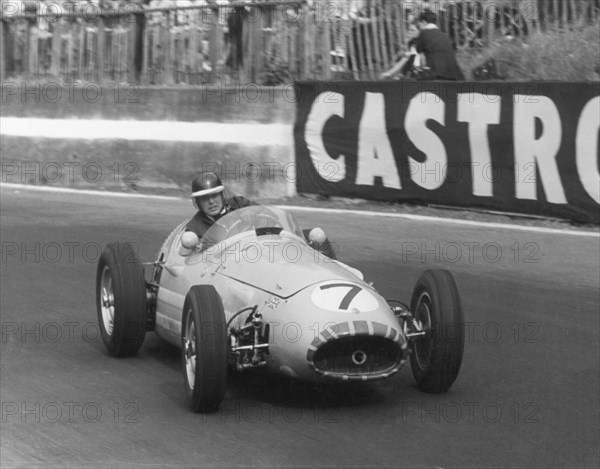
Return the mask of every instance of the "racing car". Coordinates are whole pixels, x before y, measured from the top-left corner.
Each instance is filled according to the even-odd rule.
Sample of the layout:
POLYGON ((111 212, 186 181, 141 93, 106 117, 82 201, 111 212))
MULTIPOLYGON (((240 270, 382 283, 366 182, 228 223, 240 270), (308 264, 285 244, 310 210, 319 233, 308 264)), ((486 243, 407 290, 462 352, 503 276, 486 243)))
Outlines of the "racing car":
POLYGON ((452 275, 446 270, 427 270, 418 278, 409 306, 397 300, 383 298, 357 269, 338 261, 322 229, 303 230, 291 214, 277 207, 249 206, 229 213, 218 220, 200 239, 195 233, 185 231, 187 219, 171 232, 151 263, 142 264, 133 243, 114 242, 105 247, 98 263, 96 288, 98 321, 103 341, 111 356, 122 357, 136 354, 143 343, 146 332, 151 331, 180 348, 185 391, 192 410, 198 412, 215 412, 223 401, 229 373, 262 369, 301 380, 362 382, 386 379, 396 374, 408 359, 420 391, 442 394, 450 389, 460 370, 464 346, 464 322, 458 288, 452 275))

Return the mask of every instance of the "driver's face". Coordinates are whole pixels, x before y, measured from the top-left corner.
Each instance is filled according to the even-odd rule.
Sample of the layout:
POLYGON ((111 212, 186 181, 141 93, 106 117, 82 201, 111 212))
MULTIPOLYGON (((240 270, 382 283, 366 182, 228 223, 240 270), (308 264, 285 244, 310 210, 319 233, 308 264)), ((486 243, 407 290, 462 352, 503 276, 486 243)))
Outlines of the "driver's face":
POLYGON ((214 217, 220 214, 224 206, 223 201, 223 197, 222 193, 218 193, 200 197, 199 198, 199 204, 204 213, 210 216, 214 217))

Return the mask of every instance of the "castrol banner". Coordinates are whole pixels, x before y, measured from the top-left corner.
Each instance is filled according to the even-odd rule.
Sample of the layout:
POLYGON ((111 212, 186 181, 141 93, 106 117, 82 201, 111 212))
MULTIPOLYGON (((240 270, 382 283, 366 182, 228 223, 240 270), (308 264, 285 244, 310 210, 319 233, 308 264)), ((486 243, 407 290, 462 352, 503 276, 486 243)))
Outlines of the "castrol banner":
POLYGON ((471 83, 395 81, 387 82, 296 82, 297 111, 294 132, 298 192, 379 200, 480 208, 569 219, 580 222, 600 223, 600 175, 599 166, 600 88, 597 83, 471 83))

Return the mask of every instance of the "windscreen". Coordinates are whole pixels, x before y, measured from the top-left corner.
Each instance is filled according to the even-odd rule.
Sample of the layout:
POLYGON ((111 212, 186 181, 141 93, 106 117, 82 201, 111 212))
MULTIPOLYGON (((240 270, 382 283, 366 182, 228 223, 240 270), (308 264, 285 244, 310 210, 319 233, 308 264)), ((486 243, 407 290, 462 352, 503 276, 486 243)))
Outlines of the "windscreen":
POLYGON ((212 226, 209 229, 201 239, 201 250, 204 250, 238 234, 251 231, 255 233, 259 233, 265 229, 270 228, 277 228, 276 232, 284 230, 303 238, 303 234, 300 226, 291 214, 275 207, 257 205, 235 210, 222 217, 212 226))

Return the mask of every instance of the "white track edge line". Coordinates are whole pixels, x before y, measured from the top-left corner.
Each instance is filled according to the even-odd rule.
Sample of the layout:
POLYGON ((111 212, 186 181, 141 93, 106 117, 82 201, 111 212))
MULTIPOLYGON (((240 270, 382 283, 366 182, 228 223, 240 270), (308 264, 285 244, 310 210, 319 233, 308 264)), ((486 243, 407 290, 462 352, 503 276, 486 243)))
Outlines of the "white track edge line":
MULTIPOLYGON (((290 205, 274 205, 277 207, 288 210, 310 212, 344 214, 373 217, 379 217, 396 218, 428 222, 433 222, 488 228, 508 229, 551 234, 557 234, 600 238, 600 232, 568 230, 553 228, 526 226, 504 223, 474 221, 424 215, 357 210, 349 209, 321 208, 317 207, 305 207, 290 205)), ((143 198, 162 200, 186 200, 181 197, 125 193, 56 187, 26 185, 28 184, 1 183, 0 187, 5 188, 19 190, 45 191, 61 193, 71 193, 101 196, 143 198)))
POLYGON ((40 186, 24 184, 10 183, 0 183, 0 187, 5 188, 19 190, 44 191, 48 192, 65 193, 89 195, 94 195, 114 197, 121 197, 144 198, 163 200, 182 200, 182 198, 173 196, 166 196, 146 194, 124 193, 109 191, 90 190, 48 186, 40 186))
POLYGON ((177 121, 154 121, 95 119, 60 119, 0 117, 0 135, 8 137, 35 138, 70 140, 117 140, 196 143, 212 143, 258 145, 265 145, 265 141, 272 145, 291 145, 293 141, 293 125, 280 123, 224 123, 208 121, 189 122, 177 121))
POLYGON ((554 228, 539 227, 518 225, 508 223, 486 222, 470 220, 465 220, 423 215, 381 212, 354 210, 306 207, 292 206, 279 206, 298 211, 307 211, 333 213, 340 213, 356 215, 398 218, 413 220, 433 222, 440 222, 452 224, 471 226, 475 226, 483 228, 492 228, 509 229, 538 232, 553 234, 565 234, 579 236, 596 237, 600 237, 600 232, 567 230, 554 228))

